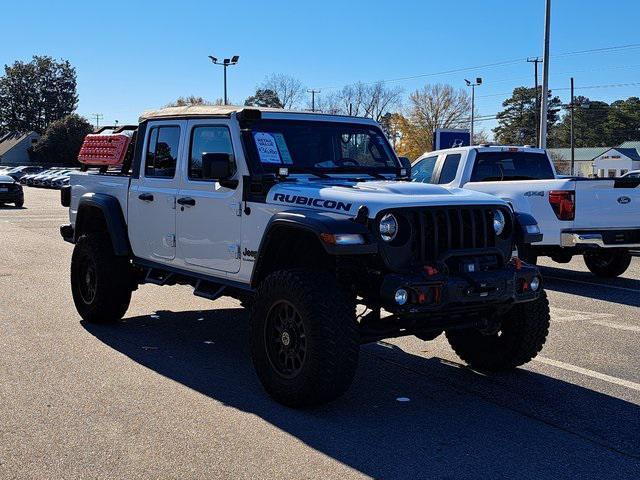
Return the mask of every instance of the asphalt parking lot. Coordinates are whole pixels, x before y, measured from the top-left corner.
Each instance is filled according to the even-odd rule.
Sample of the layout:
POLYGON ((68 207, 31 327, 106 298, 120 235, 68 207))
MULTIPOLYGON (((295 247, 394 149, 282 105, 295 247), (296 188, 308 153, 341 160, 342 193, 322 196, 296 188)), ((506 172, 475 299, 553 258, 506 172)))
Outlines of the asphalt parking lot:
POLYGON ((187 287, 142 286, 135 294, 126 319, 115 327, 83 324, 72 305, 68 277, 72 246, 62 241, 57 228, 67 221, 66 210, 59 205, 58 191, 25 189, 25 209, 0 208, 0 478, 361 478, 640 478, 640 370, 638 366, 640 331, 640 259, 636 258, 624 278, 598 282, 577 259, 568 266, 546 263, 543 270, 552 308, 552 329, 542 356, 514 373, 486 377, 463 366, 442 338, 428 344, 411 337, 363 347, 358 375, 348 395, 333 404, 310 411, 292 411, 273 402, 261 391, 247 352, 247 315, 235 300, 224 298, 212 303, 193 296, 187 287))

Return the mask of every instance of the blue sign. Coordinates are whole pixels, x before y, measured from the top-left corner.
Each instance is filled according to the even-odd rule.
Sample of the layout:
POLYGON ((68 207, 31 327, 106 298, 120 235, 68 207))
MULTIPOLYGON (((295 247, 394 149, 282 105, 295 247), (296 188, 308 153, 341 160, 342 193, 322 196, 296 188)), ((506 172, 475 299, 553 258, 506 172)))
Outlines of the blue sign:
POLYGON ((460 129, 436 129, 434 133, 433 149, 438 150, 470 145, 470 133, 468 130, 460 129))

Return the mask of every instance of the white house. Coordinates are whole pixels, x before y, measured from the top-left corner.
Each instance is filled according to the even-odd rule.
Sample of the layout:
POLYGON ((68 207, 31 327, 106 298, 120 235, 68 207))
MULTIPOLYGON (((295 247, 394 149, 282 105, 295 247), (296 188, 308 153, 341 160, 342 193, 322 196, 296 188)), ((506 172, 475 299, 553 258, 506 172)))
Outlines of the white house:
POLYGON ((609 178, 618 177, 631 170, 636 170, 640 169, 640 154, 636 148, 631 148, 615 147, 607 150, 593 159, 593 168, 596 176, 604 178, 609 177, 609 178))
POLYGON ((9 165, 15 166, 26 165, 30 164, 30 159, 28 155, 28 149, 39 140, 39 136, 36 132, 22 133, 17 133, 13 132, 0 136, 0 165, 4 166, 9 165))

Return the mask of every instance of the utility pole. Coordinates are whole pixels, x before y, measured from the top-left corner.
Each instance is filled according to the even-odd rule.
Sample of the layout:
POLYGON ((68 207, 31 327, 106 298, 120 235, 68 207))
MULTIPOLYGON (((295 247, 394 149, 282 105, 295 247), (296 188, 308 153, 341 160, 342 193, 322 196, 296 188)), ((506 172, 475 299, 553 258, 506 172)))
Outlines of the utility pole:
POLYGON ((527 63, 534 63, 534 74, 535 96, 535 118, 536 126, 535 124, 536 140, 536 145, 538 145, 540 140, 539 139, 540 113, 540 102, 538 78, 538 63, 542 63, 542 60, 538 57, 533 58, 527 58, 527 63))
POLYGON ((219 65, 223 66, 224 74, 224 105, 228 105, 227 90, 227 67, 238 64, 239 56, 235 55, 230 59, 226 58, 220 63, 217 58, 213 56, 209 55, 209 59, 211 60, 214 65, 219 65))
POLYGON ((321 92, 320 90, 310 89, 306 91, 309 93, 311 93, 311 100, 312 102, 311 107, 311 111, 314 112, 315 112, 315 95, 320 93, 321 92))
POLYGON ((574 97, 574 79, 575 78, 571 77, 570 82, 570 98, 571 96, 570 105, 570 136, 571 158, 571 164, 570 175, 574 175, 575 155, 574 129, 574 110, 575 106, 574 97))
POLYGON ((539 148, 546 148, 547 142, 547 121, 548 99, 549 83, 548 85, 549 75, 549 58, 550 36, 551 2, 551 0, 545 0, 545 17, 544 40, 543 63, 543 77, 541 97, 540 128, 540 134, 539 148))
POLYGON ((466 84, 472 88, 471 114, 470 131, 470 147, 474 144, 473 136, 474 136, 475 106, 475 87, 482 84, 482 78, 477 77, 474 83, 466 79, 465 80, 466 84))
POLYGON ((96 123, 95 121, 96 129, 96 131, 99 127, 99 121, 104 117, 103 114, 99 113, 96 113, 92 115, 95 117, 96 123))

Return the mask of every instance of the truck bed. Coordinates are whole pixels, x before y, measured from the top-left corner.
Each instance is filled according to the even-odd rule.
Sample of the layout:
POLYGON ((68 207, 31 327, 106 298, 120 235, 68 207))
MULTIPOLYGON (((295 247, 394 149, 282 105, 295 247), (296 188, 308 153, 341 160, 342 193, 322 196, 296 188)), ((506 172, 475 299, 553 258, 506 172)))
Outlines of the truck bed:
POLYGON ((71 225, 75 225, 75 221, 79 202, 82 196, 102 193, 115 197, 119 202, 126 219, 128 192, 130 180, 130 176, 125 174, 115 173, 81 172, 70 175, 69 184, 71 188, 71 204, 69 210, 69 218, 71 225))

